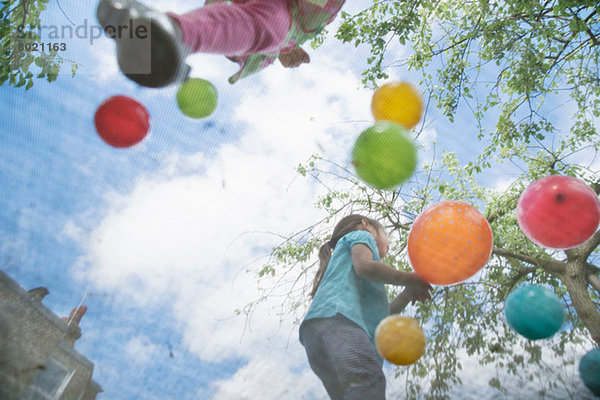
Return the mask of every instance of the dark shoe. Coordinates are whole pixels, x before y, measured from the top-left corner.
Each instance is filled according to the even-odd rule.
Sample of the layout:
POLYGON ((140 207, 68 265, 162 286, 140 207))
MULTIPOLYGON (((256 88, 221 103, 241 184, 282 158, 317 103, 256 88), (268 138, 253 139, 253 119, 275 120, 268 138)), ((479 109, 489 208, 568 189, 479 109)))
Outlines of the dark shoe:
POLYGON ((103 28, 117 43, 117 57, 120 70, 129 78, 140 85, 153 88, 167 86, 171 84, 184 81, 190 73, 190 67, 184 62, 190 50, 182 43, 182 33, 178 24, 166 14, 152 9, 133 0, 101 0, 97 9, 97 17, 100 24, 103 28))

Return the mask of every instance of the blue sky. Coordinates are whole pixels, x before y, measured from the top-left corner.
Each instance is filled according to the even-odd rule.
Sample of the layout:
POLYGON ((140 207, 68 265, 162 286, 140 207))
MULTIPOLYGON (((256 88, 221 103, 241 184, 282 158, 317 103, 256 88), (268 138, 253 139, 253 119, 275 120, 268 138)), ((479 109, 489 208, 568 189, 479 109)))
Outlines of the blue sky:
MULTIPOLYGON (((153 90, 136 87, 119 74, 114 57, 114 44, 106 37, 93 42, 75 38, 67 41, 69 49, 65 56, 82 64, 75 79, 67 71, 51 84, 38 80, 30 91, 4 86, 0 88, 0 189, 4 206, 0 211, 0 266, 26 289, 45 285, 51 292, 43 303, 60 316, 66 316, 83 298, 88 310, 81 324, 83 334, 75 348, 95 363, 94 379, 105 389, 100 399, 325 399, 325 391, 309 369, 297 337, 297 328, 291 320, 280 321, 276 313, 280 300, 276 296, 261 305, 248 321, 234 312, 260 296, 254 273, 283 235, 291 234, 319 220, 323 215, 311 205, 323 189, 315 182, 296 178, 295 167, 316 152, 346 165, 353 141, 371 122, 369 107, 371 92, 360 85, 360 73, 365 66, 366 49, 343 45, 331 38, 323 47, 311 53, 312 63, 290 71, 278 65, 230 86, 226 78, 236 71, 236 65, 218 56, 192 55, 192 75, 213 81, 219 93, 218 109, 206 120, 194 121, 183 116, 175 105, 175 88, 153 90), (113 149, 96 136, 92 115, 100 103, 116 93, 134 97, 147 107, 151 117, 151 132, 142 143, 128 149, 113 149)), ((474 140, 473 121, 464 113, 453 125, 433 111, 419 140, 426 147, 419 158, 428 159, 433 140, 446 150, 457 152, 462 161, 476 158, 481 145, 474 140)), ((465 361, 466 379, 462 398, 479 398, 488 389, 475 360, 465 361)), ((95 5, 62 1, 62 9, 75 24, 94 24, 95 5)), ((70 23, 55 2, 51 2, 42 22, 59 26, 70 23)), ((197 6, 195 1, 152 2, 158 9, 182 12, 197 6)), ((488 185, 502 187, 516 175, 508 168, 491 173, 488 185)), ((387 365, 389 398, 402 393, 402 382, 387 365)), ((394 69, 391 76, 418 83, 417 75, 394 69)), ((345 6, 348 13, 370 3, 362 0, 345 6)), ((284 295, 288 287, 283 284, 274 295, 284 295)))

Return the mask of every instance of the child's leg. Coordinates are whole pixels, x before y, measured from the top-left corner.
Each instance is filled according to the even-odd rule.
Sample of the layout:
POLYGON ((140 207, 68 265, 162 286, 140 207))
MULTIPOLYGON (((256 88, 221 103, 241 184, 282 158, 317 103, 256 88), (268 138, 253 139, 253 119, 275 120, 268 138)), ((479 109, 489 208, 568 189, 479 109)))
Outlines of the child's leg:
POLYGON ((179 23, 183 33, 183 42, 189 46, 192 52, 214 53, 233 56, 264 52, 277 52, 287 34, 291 24, 291 18, 289 8, 289 0, 252 0, 242 4, 213 4, 197 9, 182 15, 168 14, 179 23))
POLYGON ((343 316, 339 315, 335 317, 309 320, 304 323, 302 335, 304 344, 311 367, 322 381, 330 397, 334 400, 384 400, 386 383, 381 363, 366 333, 363 329, 343 316))

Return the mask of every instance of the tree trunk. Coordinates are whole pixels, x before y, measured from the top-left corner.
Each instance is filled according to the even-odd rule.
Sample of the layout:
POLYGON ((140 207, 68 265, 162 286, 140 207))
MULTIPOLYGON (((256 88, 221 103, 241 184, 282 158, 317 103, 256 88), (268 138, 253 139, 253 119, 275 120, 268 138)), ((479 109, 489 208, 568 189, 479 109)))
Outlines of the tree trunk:
POLYGON ((574 260, 567 263, 566 271, 562 274, 561 278, 567 289, 573 305, 578 317, 582 323, 588 330, 594 340, 600 344, 600 314, 590 296, 588 291, 589 287, 589 283, 586 276, 586 265, 580 260, 574 260))

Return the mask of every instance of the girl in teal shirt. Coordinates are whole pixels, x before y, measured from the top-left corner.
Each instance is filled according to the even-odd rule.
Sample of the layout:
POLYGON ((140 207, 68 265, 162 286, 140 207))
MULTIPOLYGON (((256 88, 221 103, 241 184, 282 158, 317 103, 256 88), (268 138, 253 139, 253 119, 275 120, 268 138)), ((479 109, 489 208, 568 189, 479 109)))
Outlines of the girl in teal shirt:
POLYGON ((384 228, 379 222, 359 215, 350 215, 340 220, 334 229, 331 240, 321 247, 319 254, 320 266, 315 279, 311 295, 313 300, 300 327, 300 340, 306 350, 310 366, 321 380, 332 399, 380 400, 385 399, 385 377, 382 370, 382 359, 377 352, 374 343, 375 330, 380 321, 391 313, 400 313, 409 302, 429 300, 431 286, 414 273, 397 270, 380 262, 389 250, 389 241, 384 228), (405 290, 390 304, 385 289, 385 284, 406 286, 405 290))

